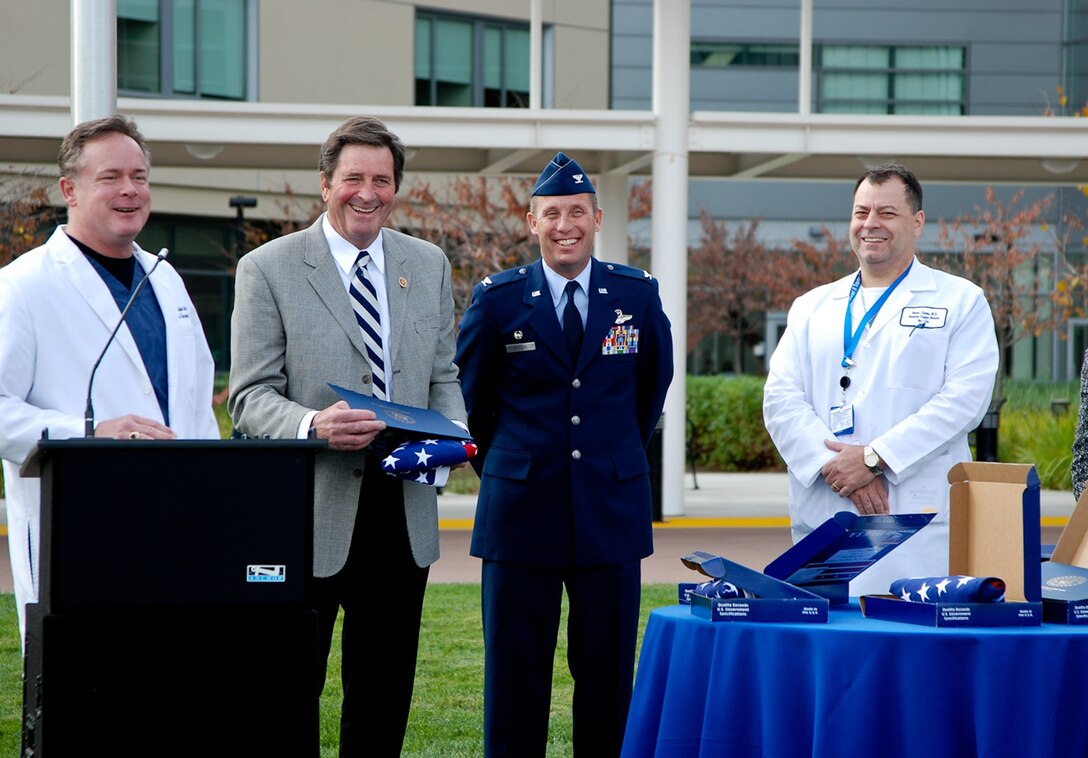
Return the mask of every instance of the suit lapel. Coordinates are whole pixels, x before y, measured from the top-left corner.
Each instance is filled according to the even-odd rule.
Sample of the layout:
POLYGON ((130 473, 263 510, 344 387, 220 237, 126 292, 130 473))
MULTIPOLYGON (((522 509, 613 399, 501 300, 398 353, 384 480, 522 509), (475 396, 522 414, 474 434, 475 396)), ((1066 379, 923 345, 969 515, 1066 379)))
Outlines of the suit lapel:
MULTIPOLYGON (((80 295, 88 304, 110 333, 117 326, 121 312, 108 287, 97 270, 63 232, 59 230, 54 234, 64 238, 59 239, 55 248, 55 257, 66 277, 80 295)), ((146 369, 137 347, 127 325, 122 325, 113 341, 119 345, 133 365, 146 376, 146 369)), ((143 275, 143 269, 137 265, 134 282, 138 282, 143 275)))
POLYGON ((556 314, 554 304, 544 275, 542 261, 539 259, 529 266, 523 299, 524 305, 532 310, 528 319, 534 331, 549 349, 569 364, 570 359, 563 333, 556 314))
POLYGON ((308 231, 305 239, 304 262, 313 269, 307 277, 309 282, 338 325, 342 328, 357 351, 365 358, 366 352, 359 325, 355 319, 354 312, 338 268, 325 240, 320 219, 308 231))
POLYGON ((595 259, 591 259, 590 264, 592 266, 589 290, 589 305, 584 339, 576 368, 580 371, 601 349, 601 345, 615 321, 615 303, 619 294, 609 291, 609 283, 604 264, 595 259))
MULTIPOLYGON (((407 268, 409 254, 405 247, 397 237, 386 230, 382 234, 385 259, 385 282, 389 308, 391 353, 390 358, 391 364, 396 371, 399 349, 404 343, 403 334, 408 316, 407 309, 408 289, 411 283, 407 268), (403 278, 407 286, 401 286, 400 281, 403 278)), ((385 350, 390 351, 390 346, 386 346, 385 350)))

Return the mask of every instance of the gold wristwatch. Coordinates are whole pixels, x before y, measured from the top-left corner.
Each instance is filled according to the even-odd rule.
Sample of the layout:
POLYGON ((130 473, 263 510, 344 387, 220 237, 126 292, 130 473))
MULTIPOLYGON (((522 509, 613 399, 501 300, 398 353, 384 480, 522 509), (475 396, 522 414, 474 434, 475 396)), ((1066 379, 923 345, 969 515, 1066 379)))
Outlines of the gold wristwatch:
POLYGON ((866 445, 863 450, 863 454, 864 462, 868 469, 876 476, 884 475, 884 471, 880 464, 880 459, 873 447, 866 445))

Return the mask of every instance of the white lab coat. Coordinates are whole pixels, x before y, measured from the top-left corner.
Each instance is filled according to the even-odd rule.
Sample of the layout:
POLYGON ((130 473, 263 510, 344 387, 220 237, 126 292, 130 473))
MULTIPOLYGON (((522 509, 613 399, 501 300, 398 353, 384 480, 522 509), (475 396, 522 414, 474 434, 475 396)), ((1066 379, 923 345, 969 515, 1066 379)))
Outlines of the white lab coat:
MULTIPOLYGON (((854 444, 871 444, 885 462, 891 513, 937 512, 931 523, 851 583, 851 595, 888 591, 892 579, 948 573, 948 470, 956 463, 971 459, 966 435, 978 425, 989 406, 998 365, 998 350, 992 314, 981 289, 967 280, 928 267, 915 260, 908 275, 887 300, 857 346, 845 402, 854 406, 854 432, 836 437, 830 429, 830 408, 843 404, 842 375, 844 316, 855 273, 798 297, 788 315, 787 328, 772 357, 764 397, 764 418, 768 431, 789 469, 791 523, 795 542, 839 511, 857 512, 851 502, 831 490, 819 473, 835 454, 823 444, 828 438, 854 444), (920 307, 927 307, 930 327, 915 328, 920 307)), ((864 313, 861 295, 855 299, 852 326, 856 329, 864 313)), ((868 297, 863 306, 870 307, 877 297, 868 297)))
MULTIPOLYGON (((86 395, 91 369, 120 316, 120 310, 102 278, 60 227, 44 245, 24 254, 0 270, 0 456, 3 460, 7 505, 10 555, 21 629, 25 629, 25 603, 37 602, 40 498, 39 480, 18 477, 19 468, 46 429, 53 440, 83 436, 86 395)), ((149 280, 160 306, 166 326, 170 425, 179 438, 219 438, 212 407, 214 365, 197 313, 177 272, 164 261, 149 280)), ((137 346, 127 326, 122 326, 96 373, 93 397, 96 420, 105 420, 131 413, 163 422, 162 414, 137 346)), ((149 271, 156 258, 136 246, 139 264, 149 271)))

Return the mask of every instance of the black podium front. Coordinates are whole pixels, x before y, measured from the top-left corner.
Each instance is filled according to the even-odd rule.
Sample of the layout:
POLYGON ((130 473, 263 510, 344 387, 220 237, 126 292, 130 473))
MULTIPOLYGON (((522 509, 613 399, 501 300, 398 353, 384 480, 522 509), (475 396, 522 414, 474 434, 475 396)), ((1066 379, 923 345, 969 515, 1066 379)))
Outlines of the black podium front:
POLYGON ((23 755, 50 758, 88 755, 303 756, 316 754, 318 742, 317 681, 319 671, 316 614, 311 610, 313 457, 321 442, 262 440, 137 442, 80 439, 44 441, 24 467, 24 475, 41 475, 42 491, 39 603, 27 608, 23 755))

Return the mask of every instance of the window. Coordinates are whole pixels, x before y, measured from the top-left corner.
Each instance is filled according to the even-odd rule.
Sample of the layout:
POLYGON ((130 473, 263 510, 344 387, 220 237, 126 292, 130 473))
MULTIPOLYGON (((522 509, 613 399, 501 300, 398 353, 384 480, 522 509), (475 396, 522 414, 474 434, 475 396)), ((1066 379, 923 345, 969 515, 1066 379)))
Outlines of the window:
POLYGON ((1064 43, 1065 51, 1064 91, 1068 97, 1066 106, 1062 112, 1067 113, 1075 113, 1088 104, 1088 0, 1068 0, 1066 10, 1065 38, 1064 43))
POLYGON ((418 12, 415 24, 415 59, 416 105, 483 107, 529 107, 529 30, 527 24, 418 12))
POLYGON ((126 94, 149 94, 170 97, 220 98, 241 100, 247 98, 247 0, 117 0, 118 90, 126 94))
POLYGON ((701 41, 692 41, 690 61, 693 68, 756 67, 799 69, 799 49, 797 44, 745 44, 701 41))
POLYGON ((966 113, 965 72, 966 50, 961 47, 908 47, 824 45, 819 48, 819 66, 816 72, 818 91, 818 111, 826 113, 858 113, 944 115, 962 115, 966 113))

